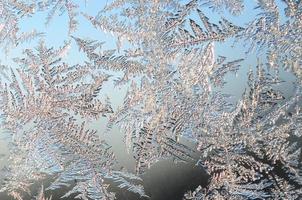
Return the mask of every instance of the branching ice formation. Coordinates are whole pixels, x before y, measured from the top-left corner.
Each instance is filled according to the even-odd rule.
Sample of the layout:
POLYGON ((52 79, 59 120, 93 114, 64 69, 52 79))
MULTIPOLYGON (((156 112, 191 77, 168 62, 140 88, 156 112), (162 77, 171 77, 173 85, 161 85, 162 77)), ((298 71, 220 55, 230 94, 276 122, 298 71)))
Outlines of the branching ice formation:
MULTIPOLYGON (((17 199, 21 199, 22 191, 29 192, 29 185, 49 174, 58 177, 47 189, 56 189, 70 185, 70 181, 77 180, 65 197, 73 194, 82 199, 115 199, 115 194, 109 191, 105 179, 111 179, 121 187, 146 197, 142 186, 135 181, 142 181, 138 176, 113 169, 114 157, 108 145, 97 136, 96 131, 87 129, 85 122, 90 119, 98 120, 102 115, 109 115, 108 129, 117 124, 123 133, 126 146, 135 158, 137 175, 143 173, 153 164, 163 159, 173 159, 177 161, 197 161, 193 154, 200 153, 199 162, 211 177, 206 188, 199 187, 184 194, 184 199, 302 199, 301 165, 302 101, 302 60, 302 4, 300 0, 257 0, 255 9, 259 13, 246 25, 239 25, 222 16, 216 21, 211 19, 207 12, 223 13, 227 12, 238 17, 248 9, 244 0, 195 0, 187 1, 165 0, 116 0, 108 3, 95 17, 89 13, 81 13, 95 28, 112 34, 116 39, 116 50, 101 49, 103 44, 95 38, 89 39, 69 35, 88 59, 86 63, 71 66, 61 60, 71 44, 66 44, 58 50, 48 48, 42 43, 35 49, 24 49, 24 58, 13 59, 21 66, 14 69, 1 65, 0 71, 1 81, 1 115, 4 127, 12 134, 11 155, 11 164, 6 173, 7 178, 2 189, 17 199), (109 102, 103 102, 98 98, 103 84, 109 77, 103 70, 122 72, 122 76, 115 80, 116 86, 129 85, 122 107, 113 112, 109 102), (223 89, 227 82, 225 76, 245 68, 246 62, 251 53, 258 64, 247 73, 246 87, 240 99, 233 103, 223 89), (246 58, 217 55, 216 46, 227 43, 234 41, 234 46, 243 44, 246 58), (294 78, 295 90, 287 97, 281 89, 277 87, 283 83, 281 74, 286 69, 294 78), (181 142, 183 138, 194 142, 196 149, 181 142)), ((21 19, 32 16, 35 12, 48 12, 47 25, 57 12, 66 11, 69 17, 69 32, 73 33, 77 26, 77 4, 70 0, 44 1, 29 1, 5 0, 0 2, 0 33, 1 45, 4 49, 22 42, 24 38, 34 38, 38 33, 20 33, 18 26, 21 19)))

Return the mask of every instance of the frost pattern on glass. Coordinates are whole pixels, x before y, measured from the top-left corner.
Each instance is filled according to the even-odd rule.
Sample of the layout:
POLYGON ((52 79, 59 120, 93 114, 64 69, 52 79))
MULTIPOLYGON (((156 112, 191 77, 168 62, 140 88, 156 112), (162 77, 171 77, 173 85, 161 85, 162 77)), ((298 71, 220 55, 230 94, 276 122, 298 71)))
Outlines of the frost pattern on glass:
POLYGON ((7 76, 8 78, 1 86, 1 98, 3 127, 11 132, 12 136, 10 165, 6 174, 7 180, 0 191, 6 191, 15 198, 21 199, 22 192, 30 192, 28 187, 36 181, 44 178, 48 175, 55 175, 56 179, 46 190, 54 190, 64 186, 69 186, 73 180, 78 181, 71 190, 62 196, 66 197, 76 193, 78 198, 105 199, 114 199, 115 194, 107 191, 108 185, 104 183, 104 179, 111 179, 120 184, 118 186, 145 196, 142 186, 132 183, 133 180, 141 180, 140 178, 125 172, 115 171, 111 169, 116 161, 109 145, 98 137, 95 130, 88 130, 85 125, 85 120, 97 119, 101 116, 112 112, 109 102, 103 102, 97 97, 104 82, 108 80, 108 75, 104 74, 94 66, 88 64, 71 66, 61 61, 69 47, 68 43, 58 50, 50 49, 41 42, 36 50, 26 49, 23 58, 16 58, 15 62, 22 66, 16 70, 11 69, 7 76))
MULTIPOLYGON (((141 173, 152 164, 162 158, 171 157, 177 160, 193 159, 190 155, 190 148, 182 146, 178 138, 185 137, 196 141, 198 149, 203 155, 200 161, 212 177, 209 186, 204 190, 199 188, 194 192, 189 193, 183 198, 208 199, 250 199, 279 198, 294 199, 301 198, 301 146, 297 134, 301 129, 301 11, 300 1, 284 1, 286 21, 281 23, 280 12, 283 12, 274 0, 256 1, 261 14, 245 27, 238 26, 223 18, 217 23, 212 23, 202 10, 205 5, 220 13, 225 8, 233 14, 237 15, 244 11, 243 1, 190 1, 182 6, 176 1, 159 1, 152 3, 145 1, 134 3, 130 1, 116 1, 108 6, 95 17, 86 16, 96 28, 111 32, 119 38, 118 47, 124 39, 132 44, 131 49, 125 52, 128 59, 141 63, 144 67, 133 67, 134 72, 129 73, 129 68, 125 70, 125 76, 116 81, 118 85, 128 80, 131 84, 122 108, 111 117, 112 123, 117 123, 125 133, 125 143, 134 154, 137 162, 137 172, 141 173), (215 56, 215 42, 223 42, 229 39, 235 39, 237 43, 243 42, 246 46, 247 52, 256 52, 259 60, 254 73, 252 69, 248 74, 247 88, 237 104, 229 104, 228 95, 218 89, 225 84, 224 76, 230 72, 236 73, 245 59, 230 60, 223 56, 215 56), (274 87, 282 82, 277 73, 281 68, 289 70, 296 75, 296 91, 290 98, 286 98, 274 87), (198 20, 190 18, 193 12, 200 16, 198 20), (112 15, 110 10, 115 10, 112 15)), ((115 67, 111 70, 119 70, 115 67)))
POLYGON ((1 42, 0 47, 5 49, 7 52, 11 47, 15 47, 24 42, 32 40, 38 37, 44 36, 42 32, 38 32, 34 29, 31 31, 24 32, 20 31, 20 25, 22 20, 28 19, 36 14, 43 12, 47 12, 47 16, 45 20, 45 25, 47 25, 52 21, 55 16, 61 15, 66 12, 68 17, 68 30, 69 34, 73 33, 77 29, 78 21, 77 17, 79 13, 77 12, 78 4, 70 0, 29 0, 25 1, 17 0, 0 0, 0 36, 1 42))
POLYGON ((36 195, 36 200, 52 200, 52 199, 51 195, 49 198, 45 197, 44 190, 44 186, 42 185, 41 189, 37 196, 36 195))
MULTIPOLYGON (((85 64, 71 66, 61 61, 70 47, 69 41, 60 49, 47 48, 42 42, 36 49, 24 49, 24 57, 13 59, 20 67, 13 69, 0 64, 1 117, 4 126, 12 135, 10 165, 3 173, 6 178, 1 191, 6 191, 16 199, 22 199, 22 192, 30 192, 29 187, 34 181, 43 179, 47 175, 54 175, 58 178, 46 189, 53 190, 69 185, 74 179, 78 182, 63 197, 75 194, 80 199, 115 199, 115 194, 109 191, 105 179, 111 179, 121 187, 145 197, 143 186, 136 183, 142 181, 140 177, 126 172, 113 170, 113 166, 116 162, 108 144, 97 136, 96 131, 86 128, 86 121, 93 119, 97 120, 102 116, 109 116, 108 131, 117 124, 123 132, 128 151, 132 153, 136 162, 136 173, 140 175, 150 168, 153 164, 163 159, 172 159, 176 161, 193 161, 204 168, 211 177, 206 188, 199 187, 185 193, 183 199, 302 199, 301 135, 302 131, 301 89, 302 79, 302 17, 302 5, 300 0, 256 0, 257 15, 246 25, 238 25, 220 14, 227 12, 238 17, 246 10, 245 0, 201 0, 181 1, 171 0, 151 1, 115 0, 110 2, 95 16, 85 12, 80 14, 97 29, 113 34, 116 39, 116 49, 102 49, 103 43, 94 38, 90 39, 68 35, 78 46, 80 51, 89 58, 85 64), (128 85, 128 90, 122 106, 113 112, 109 100, 101 101, 98 97, 103 85, 110 78, 103 71, 122 72, 122 76, 114 80, 116 86, 128 85), (226 75, 237 74, 240 69, 250 67, 243 95, 234 103, 230 102, 231 95, 225 93, 223 89, 226 84, 226 75), (280 73, 285 69, 295 77, 295 91, 287 98, 279 87, 283 82, 280 73), (247 54, 242 57, 218 55, 217 46, 224 44, 228 45, 232 41, 234 46, 241 46, 247 54), (252 53, 257 61, 254 67, 246 66, 246 62, 252 53), (208 10, 219 14, 219 20, 212 20, 208 10), (193 141, 196 147, 182 143, 183 138, 193 141), (202 155, 196 160, 196 152, 202 155)), ((1 47, 15 46, 27 38, 41 36, 38 32, 19 33, 19 21, 25 17, 29 17, 37 11, 47 13, 46 25, 50 22, 58 12, 68 12, 68 29, 71 34, 77 27, 78 5, 70 1, 10 1, 0 1, 0 31, 1 47)), ((45 199, 42 187, 41 198, 45 199)))

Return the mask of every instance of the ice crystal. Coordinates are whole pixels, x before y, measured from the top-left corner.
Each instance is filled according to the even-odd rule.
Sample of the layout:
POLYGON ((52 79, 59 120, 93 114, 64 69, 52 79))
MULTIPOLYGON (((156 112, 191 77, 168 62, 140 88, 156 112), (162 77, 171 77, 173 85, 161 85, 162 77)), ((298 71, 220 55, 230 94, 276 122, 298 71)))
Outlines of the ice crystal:
POLYGON ((45 20, 45 24, 48 25, 56 15, 61 15, 65 12, 67 12, 68 18, 68 32, 70 33, 74 32, 77 28, 78 22, 77 18, 78 12, 78 5, 71 0, 31 0, 27 1, 15 0, 0 0, 0 30, 1 48, 3 48, 7 51, 12 47, 16 46, 22 42, 31 40, 37 37, 41 37, 42 33, 38 32, 35 30, 23 32, 20 26, 22 20, 28 19, 38 13, 47 12, 47 16, 45 20))
POLYGON ((37 194, 36 200, 51 200, 52 198, 53 197, 47 198, 46 199, 44 192, 44 188, 42 184, 41 190, 38 195, 37 194))
MULTIPOLYGON (((115 194, 109 191, 105 180, 110 179, 119 186, 142 196, 146 196, 142 187, 137 181, 142 181, 138 176, 113 169, 115 162, 114 155, 106 142, 100 139, 95 131, 87 128, 87 120, 98 120, 103 116, 109 116, 108 131, 116 124, 123 131, 126 147, 136 160, 136 174, 144 173, 153 164, 163 159, 172 159, 176 161, 195 161, 204 168, 211 177, 206 188, 199 187, 184 194, 184 199, 302 199, 301 136, 302 131, 301 88, 302 81, 301 68, 302 5, 300 0, 279 1, 275 0, 255 0, 255 15, 246 26, 233 23, 228 16, 212 20, 208 12, 229 13, 238 17, 248 11, 244 0, 202 0, 180 1, 172 0, 150 1, 116 0, 108 3, 95 17, 89 13, 81 13, 95 28, 112 34, 116 40, 116 49, 103 49, 103 43, 94 38, 90 39, 69 35, 88 60, 83 64, 69 65, 62 60, 71 45, 68 41, 61 49, 48 48, 42 43, 35 49, 24 49, 24 57, 13 59, 20 67, 14 68, 0 65, 1 117, 4 126, 12 135, 10 165, 5 172, 6 179, 1 191, 6 191, 16 199, 21 199, 23 192, 29 193, 29 186, 36 180, 42 179, 47 175, 53 175, 57 179, 46 189, 53 190, 68 186, 72 187, 63 197, 74 195, 82 199, 115 199, 115 194), (127 85, 128 90, 122 106, 113 112, 109 101, 102 102, 99 97, 104 82, 110 79, 105 70, 121 72, 121 76, 115 79, 116 86, 127 85), (244 69, 250 58, 258 62, 247 74, 246 86, 242 95, 235 103, 230 101, 230 94, 226 94, 224 87, 228 82, 226 76, 244 69), (232 46, 243 48, 247 55, 241 57, 217 54, 217 46, 229 45, 230 41, 234 42, 232 46), (295 89, 289 96, 279 87, 283 82, 281 74, 286 69, 294 78, 295 89), (188 145, 181 140, 186 139, 195 143, 188 145)), ((58 12, 67 12, 69 19, 68 29, 71 34, 77 27, 78 5, 69 0, 37 1, 14 1, 0 1, 0 33, 1 43, 4 47, 15 46, 25 38, 30 38, 37 33, 19 33, 19 21, 38 12, 47 12, 46 24, 50 22, 58 12)))
POLYGON ((46 189, 51 190, 70 185, 72 181, 77 180, 77 184, 64 197, 75 193, 81 198, 104 199, 114 199, 114 194, 107 191, 107 184, 103 184, 105 179, 112 179, 120 183, 120 187, 144 195, 143 190, 140 185, 135 185, 130 181, 134 179, 140 180, 139 177, 131 176, 129 181, 128 174, 113 171, 112 167, 115 162, 114 156, 108 145, 97 136, 96 131, 87 129, 85 125, 85 121, 81 122, 72 116, 73 114, 83 119, 97 119, 102 115, 112 112, 111 106, 97 98, 103 83, 108 79, 108 75, 103 74, 93 66, 88 64, 71 66, 61 61, 69 44, 57 50, 48 48, 41 42, 36 51, 25 49, 25 57, 14 59, 23 67, 9 73, 9 82, 4 82, 1 86, 1 104, 3 109, 2 114, 4 118, 3 126, 12 133, 12 149, 11 164, 6 176, 8 178, 1 191, 6 191, 15 198, 21 199, 22 192, 29 192, 28 186, 47 175, 55 175, 57 179, 46 189))
POLYGON ((31 32, 21 32, 19 26, 19 22, 21 19, 26 17, 30 15, 34 12, 34 8, 32 4, 28 4, 21 2, 8 0, 7 0, 0 1, 0 38, 1 40, 0 47, 5 49, 7 51, 11 46, 15 46, 19 43, 25 40, 28 40, 38 36, 41 34, 34 30, 31 32))
MULTIPOLYGON (((96 27, 112 32, 120 38, 125 38, 134 46, 135 52, 127 51, 123 58, 126 65, 130 62, 139 63, 128 67, 124 70, 125 76, 116 83, 122 83, 132 77, 139 77, 140 81, 133 81, 125 99, 124 106, 111 117, 111 123, 117 122, 125 132, 125 143, 133 151, 137 164, 137 173, 142 172, 159 158, 171 157, 182 160, 194 159, 191 156, 193 150, 178 142, 179 138, 186 133, 193 138, 197 137, 198 130, 203 122, 200 121, 200 115, 205 114, 209 109, 219 105, 228 107, 224 95, 218 92, 212 95, 212 83, 221 84, 224 74, 228 71, 237 71, 240 60, 225 62, 221 60, 216 60, 214 52, 214 41, 222 41, 233 36, 243 29, 222 18, 220 25, 210 23, 208 18, 197 7, 196 1, 192 1, 185 5, 180 5, 173 1, 165 1, 156 3, 150 3, 144 2, 131 7, 123 6, 118 8, 125 12, 131 13, 129 25, 120 20, 112 23, 107 23, 109 18, 103 17, 103 11, 96 17, 87 17, 96 27), (185 17, 195 10, 200 17, 201 24, 205 27, 205 31, 191 18, 188 23, 190 30, 185 29, 181 26, 186 23, 185 17), (169 6, 177 10, 176 14, 167 9, 169 6), (140 11, 147 6, 151 6, 149 10, 140 11), (124 27, 123 31, 119 27, 124 27), (213 105, 209 104, 212 100, 213 105)), ((102 56, 95 53, 85 51, 88 57, 94 56, 94 60, 100 60, 102 56)), ((124 4, 114 2, 110 7, 124 5, 124 4)), ((113 66, 111 70, 122 70, 113 66)))
POLYGON ((293 199, 301 198, 300 165, 301 147, 296 134, 300 128, 300 116, 300 89, 301 53, 300 49, 301 35, 301 1, 286 2, 286 21, 281 24, 280 9, 275 1, 257 1, 258 7, 262 11, 256 19, 245 27, 237 26, 223 18, 218 24, 212 23, 199 6, 210 6, 216 11, 225 7, 233 14, 238 14, 243 11, 243 1, 217 1, 190 1, 182 6, 174 1, 141 2, 115 1, 95 17, 86 16, 97 28, 111 32, 119 38, 130 42, 135 50, 129 54, 129 49, 126 53, 128 59, 141 63, 144 67, 132 68, 137 71, 126 75, 116 83, 123 83, 133 76, 123 107, 112 116, 111 121, 120 124, 121 129, 125 131, 125 142, 134 155, 137 162, 137 172, 139 173, 161 158, 170 157, 183 160, 192 159, 190 151, 178 141, 179 137, 189 137, 197 142, 197 148, 203 155, 201 159, 212 178, 207 189, 188 194, 186 198, 234 199, 281 198, 293 199), (255 75, 249 71, 248 87, 239 102, 233 105, 228 102, 228 96, 218 91, 224 84, 224 75, 230 72, 237 72, 243 59, 226 62, 226 57, 216 57, 214 42, 223 42, 231 38, 237 38, 237 42, 242 40, 250 47, 248 51, 255 49, 260 57, 266 56, 267 66, 277 71, 283 68, 291 70, 297 77, 297 90, 289 100, 273 87, 282 82, 278 77, 274 77, 265 71, 263 65, 259 62, 255 75), (190 18, 190 14, 195 12, 200 16, 199 22, 190 18), (291 109, 297 110, 295 115, 287 116, 291 109), (172 141, 167 150, 166 140, 172 141), (115 13, 110 15, 111 9, 117 9, 115 13), (122 17, 127 17, 126 22, 122 17))

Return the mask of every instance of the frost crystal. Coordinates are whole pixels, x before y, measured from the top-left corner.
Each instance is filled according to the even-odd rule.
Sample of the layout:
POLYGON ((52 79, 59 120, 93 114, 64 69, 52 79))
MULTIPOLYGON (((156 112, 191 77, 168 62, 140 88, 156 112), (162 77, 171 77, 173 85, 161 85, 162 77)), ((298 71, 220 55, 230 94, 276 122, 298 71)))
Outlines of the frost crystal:
MULTIPOLYGON (((128 174, 112 171, 112 167, 115 162, 114 156, 109 146, 96 135, 96 131, 87 129, 83 120, 92 119, 97 119, 102 115, 113 112, 109 104, 101 102, 97 97, 103 83, 108 80, 108 75, 103 74, 93 66, 88 64, 70 66, 61 61, 68 45, 56 50, 48 48, 41 42, 36 51, 25 49, 25 57, 14 59, 23 67, 14 72, 13 68, 8 75, 9 80, 1 85, 1 96, 2 114, 4 121, 3 126, 12 133, 12 147, 11 164, 7 176, 8 180, 4 182, 2 190, 7 192, 15 198, 21 198, 23 192, 29 192, 29 186, 36 180, 41 179, 47 175, 56 175, 56 180, 46 189, 51 190, 70 185, 71 181, 77 180, 77 184, 64 196, 68 196, 74 193, 82 198, 103 199, 114 199, 114 194, 107 191, 107 184, 103 183, 105 178, 114 180, 120 183, 120 187, 129 189, 131 191, 144 195, 141 186, 132 184, 128 179, 128 174)), ((140 178, 132 176, 131 180, 140 178)))
MULTIPOLYGON (((71 46, 71 42, 66 42, 61 49, 48 48, 42 41, 35 49, 28 48, 23 51, 23 56, 12 59, 19 67, 12 68, 0 64, 0 100, 2 125, 11 135, 9 167, 3 172, 6 178, 1 191, 6 191, 16 199, 22 199, 24 192, 30 193, 29 185, 50 175, 56 178, 47 189, 54 190, 67 186, 71 187, 62 197, 75 196, 81 199, 113 199, 117 196, 108 189, 107 178, 117 183, 119 187, 138 194, 142 197, 147 197, 142 186, 137 183, 143 180, 136 175, 114 169, 115 158, 108 144, 99 138, 96 130, 91 130, 86 126, 89 120, 98 120, 103 116, 108 117, 107 130, 117 125, 123 133, 126 146, 136 161, 136 173, 140 175, 162 159, 199 162, 211 177, 208 185, 185 193, 182 199, 302 199, 302 161, 302 111, 301 107, 302 79, 302 17, 302 5, 300 0, 256 0, 253 11, 245 0, 195 0, 187 1, 165 0, 113 0, 95 15, 78 11, 79 5, 70 0, 32 1, 0 1, 0 45, 5 49, 41 34, 34 32, 19 32, 19 23, 38 12, 47 12, 46 25, 60 12, 67 12, 69 21, 67 41, 75 42, 80 52, 86 55, 87 60, 84 64, 68 65, 63 58, 71 46), (69 34, 77 31, 78 17, 83 17, 98 30, 111 33, 116 40, 116 49, 103 49, 103 42, 69 34), (115 86, 127 86, 128 90, 122 106, 115 110, 109 101, 101 101, 102 84, 111 80, 108 72, 118 72, 114 79, 115 86), (231 102, 231 95, 226 92, 227 85, 232 83, 229 77, 233 74, 244 76, 243 70, 247 71, 243 94, 231 102), (249 15, 249 22, 245 25, 231 20, 234 16, 240 17, 246 12, 256 12, 249 15), (284 74, 290 74, 294 87, 293 92, 283 88, 290 83, 284 74), (236 47, 247 53, 237 57, 236 47), (216 13, 217 19, 212 19, 209 12, 216 13), (235 53, 221 52, 227 48, 235 53), (187 144, 184 139, 192 142, 187 144)), ((37 199, 45 199, 43 189, 37 199)))

